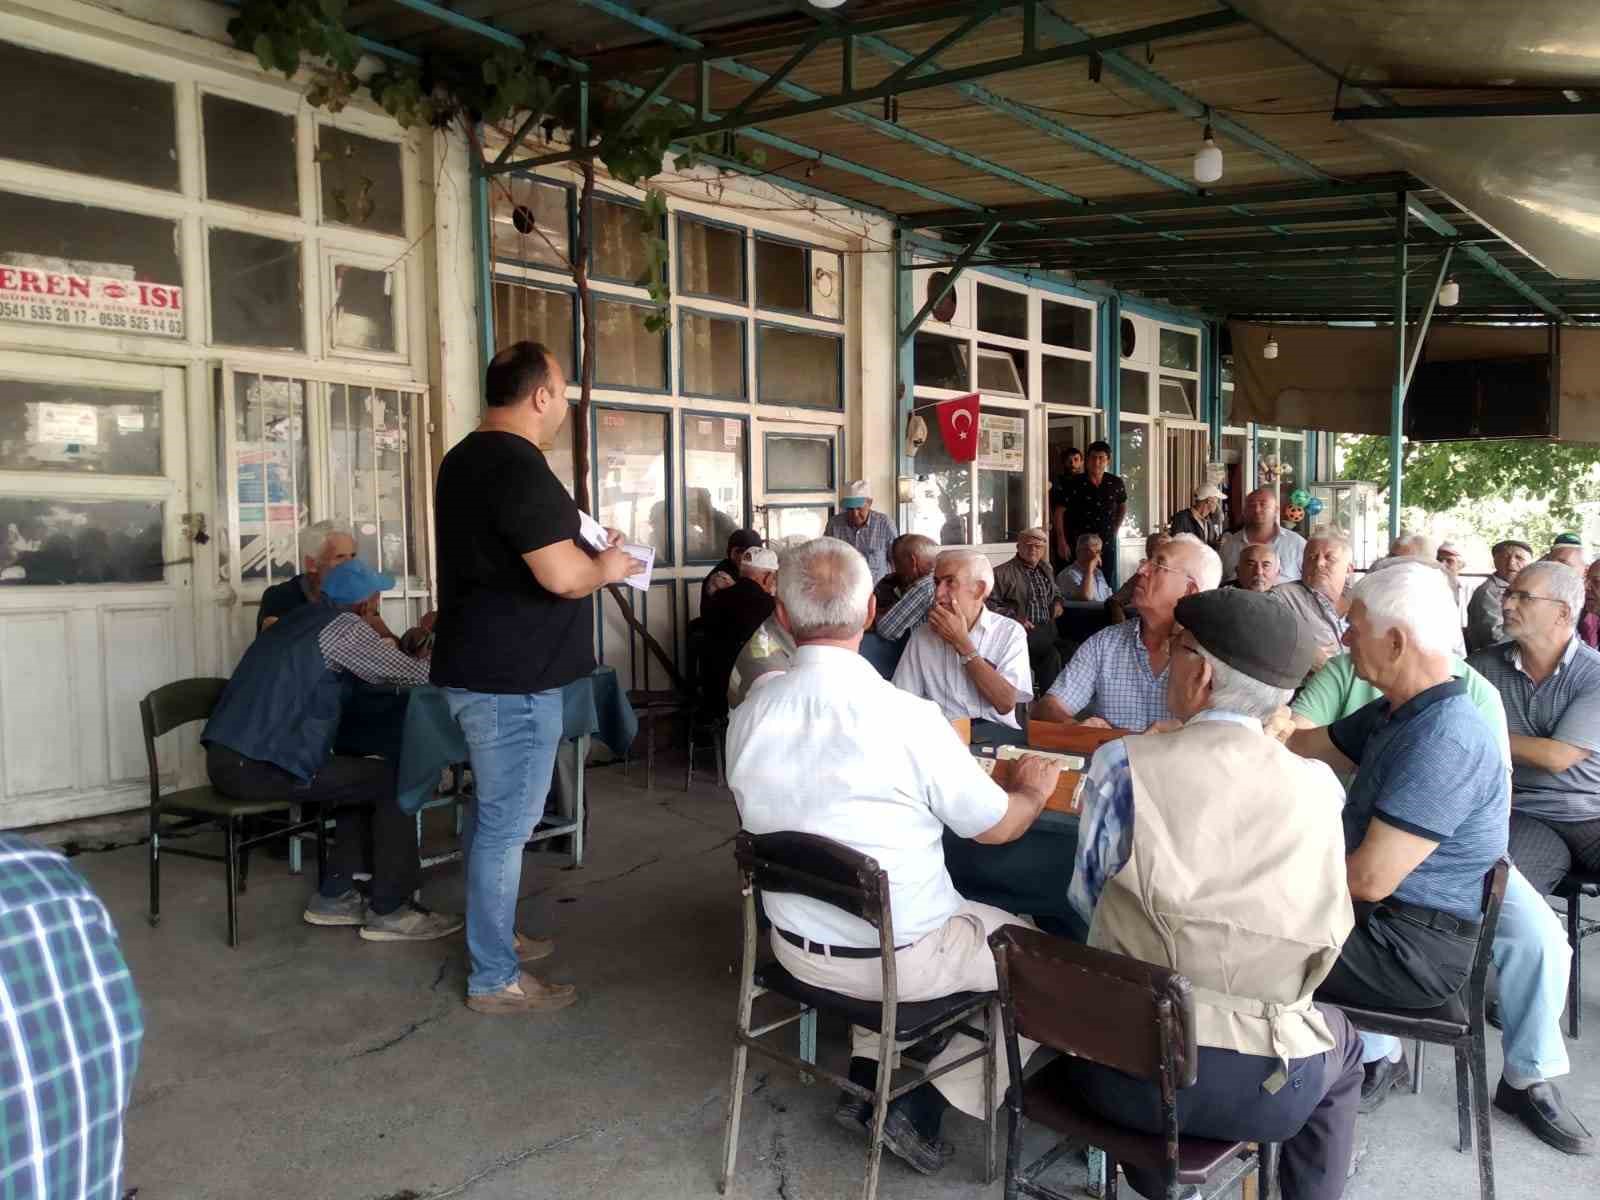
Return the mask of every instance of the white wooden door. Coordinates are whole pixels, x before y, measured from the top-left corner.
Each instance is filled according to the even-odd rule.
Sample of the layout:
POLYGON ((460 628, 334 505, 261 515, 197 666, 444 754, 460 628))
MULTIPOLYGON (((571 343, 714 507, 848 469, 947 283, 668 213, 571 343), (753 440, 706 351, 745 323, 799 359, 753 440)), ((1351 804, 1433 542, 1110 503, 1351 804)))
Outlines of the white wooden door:
MULTIPOLYGON (((155 687, 194 674, 193 572, 183 524, 188 471, 182 371, 174 368, 0 351, 0 827, 25 826, 133 808, 145 803, 149 784, 137 701, 155 687)), ((193 732, 163 739, 163 770, 174 779, 197 768, 193 732)))

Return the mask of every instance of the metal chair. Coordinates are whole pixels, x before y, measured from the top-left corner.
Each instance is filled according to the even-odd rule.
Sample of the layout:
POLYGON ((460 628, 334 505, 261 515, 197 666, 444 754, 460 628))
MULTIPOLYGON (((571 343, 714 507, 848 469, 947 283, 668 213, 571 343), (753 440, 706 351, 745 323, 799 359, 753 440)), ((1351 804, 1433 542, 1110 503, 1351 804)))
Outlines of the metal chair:
POLYGON ((703 618, 697 617, 689 622, 686 632, 687 683, 690 690, 687 726, 685 791, 691 790, 697 745, 709 740, 717 772, 717 787, 725 786, 724 744, 728 723, 726 696, 705 695, 703 661, 705 652, 706 632, 703 618))
POLYGON ((1276 1147, 1259 1154, 1249 1143, 1182 1137, 1177 1118, 1177 1092, 1196 1082, 1198 1055, 1190 980, 1172 970, 1087 947, 1022 926, 1008 925, 989 936, 997 967, 1001 1011, 1012 1083, 1007 1095, 1009 1127, 1005 1183, 1006 1200, 1021 1196, 1068 1200, 1038 1181, 1049 1167, 1074 1148, 1089 1146, 1105 1152, 1105 1197, 1116 1200, 1118 1162, 1162 1173, 1167 1196, 1175 1199, 1188 1187, 1214 1185, 1209 1195, 1220 1195, 1257 1167, 1262 1200, 1269 1197, 1276 1173, 1276 1147), (1080 1104, 1063 1057, 1023 1080, 1020 1037, 1160 1085, 1164 1133, 1146 1134, 1113 1124, 1080 1104), (1023 1119, 1042 1123, 1063 1137, 1026 1168, 1021 1161, 1023 1119))
POLYGON ((224 853, 219 855, 167 846, 166 853, 225 863, 229 947, 238 946, 238 894, 245 890, 249 848, 306 831, 316 833, 318 874, 321 880, 326 860, 326 836, 321 805, 313 805, 317 815, 304 821, 291 816, 289 801, 241 801, 223 795, 208 785, 162 794, 155 739, 174 729, 209 718, 228 681, 220 678, 197 678, 175 682, 154 690, 139 702, 147 758, 150 788, 149 831, 150 902, 149 921, 153 927, 160 922, 160 863, 163 836, 216 824, 224 834, 224 853), (268 832, 242 837, 241 821, 248 816, 272 826, 268 832), (162 818, 169 813, 182 819, 164 824, 162 818))
POLYGON ((1417 1041, 1411 1091, 1421 1090, 1424 1044, 1446 1045, 1454 1048, 1458 1105, 1459 1151, 1466 1154, 1473 1146, 1473 1121, 1476 1116, 1478 1165, 1481 1200, 1494 1200, 1494 1187, 1489 1098, 1485 1044, 1485 987, 1495 934, 1505 890, 1509 861, 1503 858, 1484 877, 1484 899, 1477 946, 1469 978, 1462 990, 1444 1004, 1429 1010, 1393 1010, 1338 1004, 1358 1029, 1417 1041))
MULTIPOLYGON (((995 1046, 998 1017, 995 992, 964 992, 920 1003, 900 1003, 897 998, 893 926, 887 875, 874 860, 826 838, 787 831, 756 836, 742 831, 736 840, 736 859, 743 879, 744 941, 731 1087, 727 1104, 724 1155, 717 1189, 725 1194, 735 1172, 744 1079, 751 1050, 795 1069, 803 1076, 818 1074, 873 1105, 862 1200, 872 1200, 876 1194, 888 1103, 920 1085, 986 1056, 986 1155, 984 1183, 992 1182, 995 1171, 995 1046), (802 983, 776 962, 758 963, 758 894, 765 890, 802 895, 838 908, 869 923, 879 931, 883 997, 878 1001, 858 1000, 802 983), (880 1034, 876 1084, 871 1090, 761 1041, 764 1036, 819 1010, 827 1010, 880 1034), (916 1043, 951 1028, 980 1041, 979 1049, 895 1087, 892 1083, 897 1044, 916 1043), (750 1026, 754 999, 769 992, 799 1003, 800 1011, 756 1028, 750 1026), (971 1023, 981 1015, 981 1031, 971 1023)), ((901 1066, 916 1068, 909 1058, 901 1066)))
POLYGON ((1568 986, 1567 1011, 1568 1035, 1575 1040, 1580 1038, 1582 993, 1581 988, 1581 956, 1583 940, 1600 933, 1600 919, 1586 918, 1582 912, 1582 899, 1586 896, 1593 898, 1600 897, 1600 872, 1587 872, 1573 868, 1559 883, 1552 894, 1565 900, 1568 937, 1571 953, 1571 963, 1568 986))
POLYGON ((652 790, 656 753, 656 725, 661 718, 674 719, 689 709, 691 702, 675 690, 656 690, 634 689, 628 691, 627 698, 639 721, 638 736, 623 753, 623 772, 625 779, 630 771, 633 746, 642 739, 645 753, 645 789, 652 790))

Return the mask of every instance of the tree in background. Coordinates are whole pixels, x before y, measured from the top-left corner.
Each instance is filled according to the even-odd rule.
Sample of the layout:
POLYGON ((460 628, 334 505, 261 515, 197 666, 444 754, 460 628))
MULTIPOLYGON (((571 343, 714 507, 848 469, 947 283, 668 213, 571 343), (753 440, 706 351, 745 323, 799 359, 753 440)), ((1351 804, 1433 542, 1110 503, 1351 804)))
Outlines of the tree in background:
MULTIPOLYGON (((1469 527, 1488 544, 1506 537, 1520 537, 1539 549, 1550 544, 1557 532, 1580 530, 1600 499, 1600 449, 1525 439, 1511 440, 1405 443, 1403 450, 1403 500, 1409 525, 1417 513, 1433 516, 1449 514, 1454 524, 1469 527)), ((1386 490, 1389 476, 1389 442, 1386 436, 1340 435, 1341 478, 1375 482, 1386 490)))

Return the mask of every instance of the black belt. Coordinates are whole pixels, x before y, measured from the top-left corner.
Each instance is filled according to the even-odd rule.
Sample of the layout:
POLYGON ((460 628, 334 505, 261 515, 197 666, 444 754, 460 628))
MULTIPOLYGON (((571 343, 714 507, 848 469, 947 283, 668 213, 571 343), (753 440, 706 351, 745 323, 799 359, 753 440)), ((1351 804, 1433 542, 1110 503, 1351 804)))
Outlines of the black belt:
POLYGON ((1432 929, 1467 938, 1477 938, 1481 923, 1462 919, 1435 909, 1411 904, 1391 898, 1382 902, 1384 907, 1432 929))
MULTIPOLYGON (((872 959, 881 957, 881 947, 845 947, 833 946, 811 941, 774 925, 775 930, 784 940, 797 947, 810 953, 848 959, 872 959)), ((897 952, 908 947, 896 947, 897 952)))

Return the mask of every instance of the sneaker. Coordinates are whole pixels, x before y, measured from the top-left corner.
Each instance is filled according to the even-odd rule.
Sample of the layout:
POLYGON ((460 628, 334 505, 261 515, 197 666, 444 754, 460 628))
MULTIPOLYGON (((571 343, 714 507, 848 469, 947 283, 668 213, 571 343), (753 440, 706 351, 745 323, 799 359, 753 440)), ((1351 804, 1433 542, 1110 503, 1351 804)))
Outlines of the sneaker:
POLYGON ((367 920, 366 899, 352 887, 337 897, 325 897, 318 893, 313 894, 303 913, 303 920, 309 924, 319 926, 362 926, 367 920))
POLYGON ((570 984, 547 984, 526 972, 522 972, 516 981, 501 991, 478 995, 469 994, 466 999, 467 1007, 478 1012, 490 1014, 518 1013, 534 1011, 555 1011, 569 1006, 576 1001, 576 988, 570 984))
POLYGON ((415 903, 407 902, 388 914, 369 913, 360 931, 360 937, 365 940, 380 941, 429 941, 448 936, 463 928, 464 920, 461 916, 433 912, 415 903))
POLYGON ((1382 1059, 1375 1062, 1364 1064, 1364 1077, 1358 1108, 1359 1113, 1371 1113, 1383 1104, 1391 1091, 1408 1086, 1411 1081, 1411 1071, 1404 1056, 1399 1059, 1382 1059))
POLYGON ((546 958, 554 952, 555 944, 552 938, 541 936, 531 936, 516 932, 515 937, 515 951, 519 964, 525 964, 546 958))

